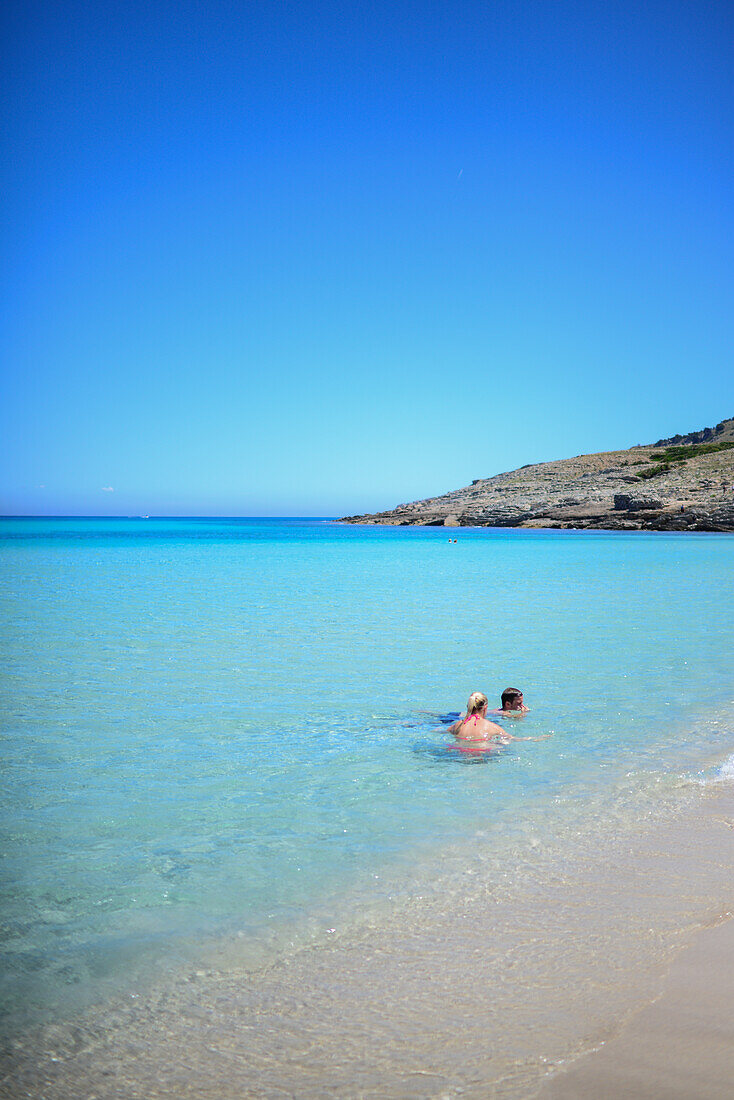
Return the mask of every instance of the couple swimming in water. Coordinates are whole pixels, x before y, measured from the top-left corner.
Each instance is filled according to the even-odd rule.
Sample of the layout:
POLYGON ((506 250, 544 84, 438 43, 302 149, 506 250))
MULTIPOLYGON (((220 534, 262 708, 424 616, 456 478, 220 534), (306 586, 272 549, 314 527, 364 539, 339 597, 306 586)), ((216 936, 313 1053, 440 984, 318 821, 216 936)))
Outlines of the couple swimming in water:
MULTIPOLYGON (((487 748, 498 747, 517 740, 536 741, 545 739, 551 735, 537 737, 518 737, 509 733, 506 729, 491 721, 487 717, 489 703, 486 695, 481 692, 473 692, 468 699, 466 715, 447 728, 460 742, 482 743, 487 748)), ((518 717, 527 712, 528 708, 524 706, 522 693, 517 689, 506 689, 502 694, 502 709, 490 712, 496 716, 511 714, 518 717)))

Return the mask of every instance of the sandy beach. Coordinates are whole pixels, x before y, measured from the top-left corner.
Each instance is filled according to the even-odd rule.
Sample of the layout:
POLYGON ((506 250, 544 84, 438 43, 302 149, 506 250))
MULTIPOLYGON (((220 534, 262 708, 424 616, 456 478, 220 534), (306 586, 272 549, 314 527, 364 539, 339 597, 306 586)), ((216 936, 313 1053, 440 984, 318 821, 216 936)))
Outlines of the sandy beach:
POLYGON ((632 1015, 619 1034, 597 1050, 581 1058, 567 1070, 561 1070, 538 1094, 538 1100, 581 1100, 588 1097, 605 1100, 629 1097, 638 1100, 729 1100, 734 1076, 734 1020, 731 1009, 732 983, 734 979, 734 920, 729 912, 721 917, 721 923, 699 933, 671 966, 659 998, 632 1015))

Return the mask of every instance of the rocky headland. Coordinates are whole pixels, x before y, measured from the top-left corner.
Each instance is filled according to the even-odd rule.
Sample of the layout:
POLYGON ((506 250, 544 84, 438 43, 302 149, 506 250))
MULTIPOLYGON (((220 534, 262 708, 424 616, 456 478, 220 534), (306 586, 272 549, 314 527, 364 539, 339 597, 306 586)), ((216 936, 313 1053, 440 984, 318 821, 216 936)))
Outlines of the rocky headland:
POLYGON ((474 480, 470 485, 436 497, 399 505, 390 511, 345 517, 342 522, 391 525, 521 527, 528 528, 588 528, 622 530, 669 530, 734 531, 734 417, 704 430, 622 450, 585 455, 522 467, 517 470, 474 480))

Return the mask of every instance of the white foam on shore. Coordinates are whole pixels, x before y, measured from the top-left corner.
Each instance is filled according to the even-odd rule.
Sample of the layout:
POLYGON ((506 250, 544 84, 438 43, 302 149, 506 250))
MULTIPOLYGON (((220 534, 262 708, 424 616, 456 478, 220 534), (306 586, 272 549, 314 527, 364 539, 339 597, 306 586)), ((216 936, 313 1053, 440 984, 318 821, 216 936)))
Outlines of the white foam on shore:
POLYGON ((715 781, 727 784, 734 784, 734 753, 719 767, 715 781))
POLYGON ((703 786, 721 785, 728 786, 734 785, 734 752, 721 763, 712 768, 708 769, 697 778, 697 782, 703 786))

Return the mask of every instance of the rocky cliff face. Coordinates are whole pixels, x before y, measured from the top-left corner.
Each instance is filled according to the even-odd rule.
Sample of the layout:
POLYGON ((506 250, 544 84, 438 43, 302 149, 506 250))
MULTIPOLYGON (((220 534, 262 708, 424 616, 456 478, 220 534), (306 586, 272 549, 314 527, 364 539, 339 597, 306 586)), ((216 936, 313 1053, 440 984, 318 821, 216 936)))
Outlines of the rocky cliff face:
POLYGON ((598 453, 533 465, 473 482, 468 486, 440 496, 398 506, 393 510, 375 514, 345 517, 344 522, 400 525, 467 526, 734 531, 734 418, 702 431, 620 451, 598 453))

